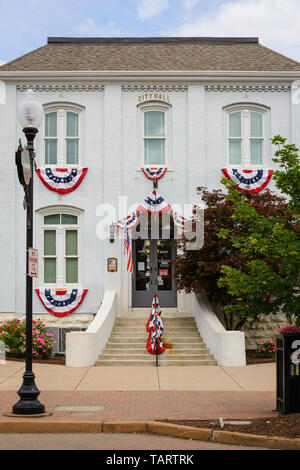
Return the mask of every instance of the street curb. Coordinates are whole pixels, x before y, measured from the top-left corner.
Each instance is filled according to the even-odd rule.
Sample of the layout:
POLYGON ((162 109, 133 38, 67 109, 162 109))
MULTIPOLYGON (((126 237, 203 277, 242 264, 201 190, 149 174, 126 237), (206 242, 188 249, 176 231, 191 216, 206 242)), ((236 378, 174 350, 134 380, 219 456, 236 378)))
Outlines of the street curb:
POLYGON ((247 434, 237 432, 212 430, 207 428, 199 428, 155 421, 111 422, 89 421, 82 422, 78 421, 50 421, 24 420, 17 421, 0 421, 0 434, 19 433, 104 433, 144 433, 160 435, 171 437, 231 445, 236 445, 284 450, 300 450, 300 439, 292 439, 277 437, 270 437, 261 435, 247 434))

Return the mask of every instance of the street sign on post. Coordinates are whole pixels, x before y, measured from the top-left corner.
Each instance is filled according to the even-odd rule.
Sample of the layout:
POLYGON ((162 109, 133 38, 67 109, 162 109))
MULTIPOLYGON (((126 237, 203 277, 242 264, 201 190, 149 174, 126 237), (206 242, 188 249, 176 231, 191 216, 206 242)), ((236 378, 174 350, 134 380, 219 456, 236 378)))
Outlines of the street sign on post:
POLYGON ((20 184, 24 187, 24 190, 29 184, 32 176, 31 171, 30 157, 29 152, 27 146, 23 148, 20 143, 18 150, 16 152, 16 162, 18 175, 20 184))
POLYGON ((38 277, 38 250, 33 248, 29 248, 28 251, 28 276, 31 277, 38 277))

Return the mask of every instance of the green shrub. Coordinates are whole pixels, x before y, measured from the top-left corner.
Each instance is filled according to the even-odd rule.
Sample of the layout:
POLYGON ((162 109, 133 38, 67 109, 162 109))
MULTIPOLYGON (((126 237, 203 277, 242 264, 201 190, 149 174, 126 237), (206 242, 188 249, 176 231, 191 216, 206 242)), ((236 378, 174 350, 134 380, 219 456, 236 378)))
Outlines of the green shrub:
POLYGON ((270 341, 266 341, 259 345, 255 351, 256 355, 259 357, 273 357, 276 351, 275 341, 271 340, 270 341))
MULTIPOLYGON (((25 321, 21 321, 17 319, 5 321, 0 327, 0 341, 3 341, 6 347, 6 352, 14 356, 25 356, 26 342, 26 332, 25 321)), ((53 338, 53 336, 49 331, 39 318, 38 321, 33 321, 32 332, 32 356, 36 359, 46 359, 51 357, 53 353, 53 348, 56 343, 53 338)))

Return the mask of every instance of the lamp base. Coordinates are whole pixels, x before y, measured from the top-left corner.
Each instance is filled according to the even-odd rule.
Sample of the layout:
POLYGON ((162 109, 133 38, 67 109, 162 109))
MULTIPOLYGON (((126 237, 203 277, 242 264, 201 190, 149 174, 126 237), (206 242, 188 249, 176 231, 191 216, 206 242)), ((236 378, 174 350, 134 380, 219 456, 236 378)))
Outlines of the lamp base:
POLYGON ((45 413, 45 407, 37 398, 40 393, 34 382, 35 376, 33 372, 26 371, 23 376, 23 383, 21 387, 18 392, 20 399, 12 408, 13 414, 24 415, 34 415, 41 414, 45 413))

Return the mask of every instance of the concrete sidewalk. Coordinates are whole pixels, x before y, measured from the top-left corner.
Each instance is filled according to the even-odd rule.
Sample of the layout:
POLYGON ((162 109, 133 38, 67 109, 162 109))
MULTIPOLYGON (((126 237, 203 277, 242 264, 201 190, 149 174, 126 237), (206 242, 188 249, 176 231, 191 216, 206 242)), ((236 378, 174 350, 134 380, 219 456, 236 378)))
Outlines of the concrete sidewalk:
MULTIPOLYGON (((224 368, 216 366, 168 367, 109 367, 69 368, 62 365, 34 364, 33 370, 36 375, 36 383, 41 392, 40 400, 53 415, 37 420, 78 422, 87 421, 137 421, 169 419, 189 420, 196 419, 211 419, 220 417, 241 419, 270 416, 274 415, 275 399, 275 364, 263 364, 237 368, 224 368)), ((5 365, 0 366, 0 411, 2 421, 21 419, 4 417, 3 413, 11 411, 12 405, 18 401, 17 390, 21 387, 24 363, 7 361, 5 365)))
MULTIPOLYGON (((260 364, 243 367, 233 367, 227 368, 215 366, 156 367, 121 366, 103 366, 83 368, 70 368, 62 365, 34 364, 33 369, 36 376, 37 387, 42 391, 116 391, 245 391, 264 391, 275 392, 275 363, 268 364, 260 364)), ((7 361, 5 365, 0 365, 0 391, 16 391, 20 387, 25 366, 24 362, 7 361)))

